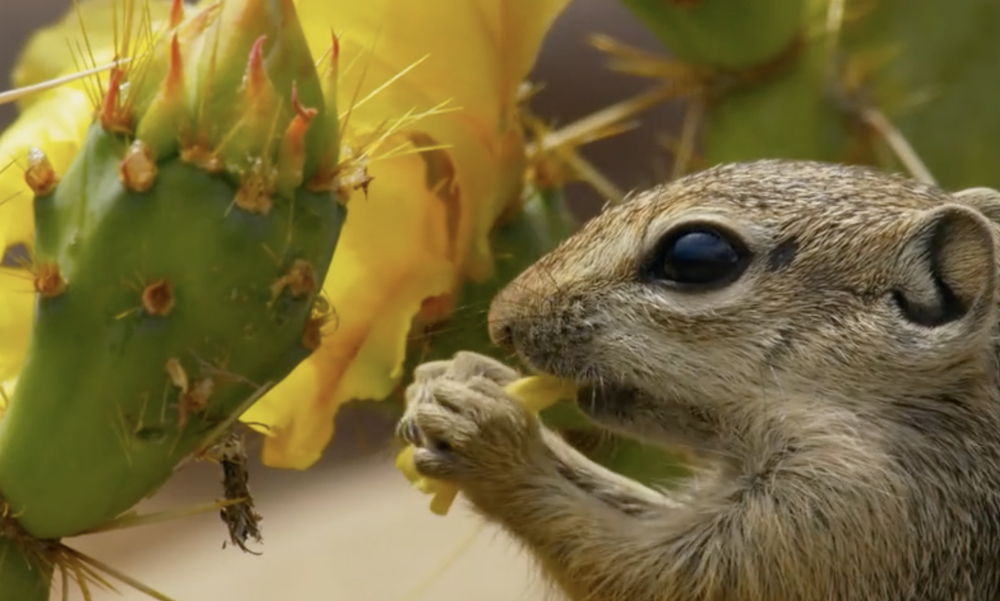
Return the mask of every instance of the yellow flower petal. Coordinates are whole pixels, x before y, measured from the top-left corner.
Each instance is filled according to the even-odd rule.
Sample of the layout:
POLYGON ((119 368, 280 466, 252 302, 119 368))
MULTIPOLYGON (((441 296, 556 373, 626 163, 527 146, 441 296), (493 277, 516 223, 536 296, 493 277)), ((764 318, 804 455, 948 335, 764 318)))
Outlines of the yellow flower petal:
POLYGON ((92 103, 81 89, 74 86, 67 86, 40 94, 38 99, 24 110, 19 118, 0 137, 0 166, 5 167, 0 176, 0 249, 17 244, 33 245, 34 229, 32 206, 33 194, 24 181, 24 168, 28 151, 32 147, 41 148, 57 173, 64 173, 75 155, 91 121, 92 103))
POLYGON ((3 336, 3 343, 0 347, 0 382, 4 382, 16 377, 24 361, 26 348, 29 340, 34 308, 34 290, 31 275, 24 270, 0 268, 0 332, 3 336))
POLYGON ((405 355, 405 338, 411 319, 416 314, 423 299, 452 289, 455 268, 444 256, 445 224, 443 204, 422 186, 425 165, 419 155, 407 155, 375 164, 370 172, 374 179, 368 199, 360 194, 351 201, 349 216, 324 287, 336 314, 320 348, 279 385, 255 404, 242 418, 243 422, 267 424, 263 431, 271 436, 265 443, 263 460, 268 466, 304 469, 316 461, 333 434, 333 419, 342 404, 353 399, 382 399, 392 391, 405 355))
POLYGON ((405 340, 412 320, 426 298, 452 291, 460 276, 485 278, 493 267, 486 236, 498 214, 518 192, 523 166, 523 147, 514 111, 517 88, 533 62, 543 35, 566 1, 495 0, 463 3, 419 3, 385 0, 356 3, 340 3, 300 0, 297 4, 315 54, 326 48, 331 22, 342 28, 340 105, 351 109, 345 139, 348 144, 381 126, 389 117, 449 102, 460 110, 421 121, 413 138, 423 145, 445 144, 448 150, 425 153, 417 164, 414 158, 392 160, 372 169, 374 179, 369 200, 355 199, 325 287, 338 314, 338 330, 324 339, 322 347, 283 384, 262 399, 244 420, 268 422, 272 436, 265 445, 264 460, 268 465, 304 468, 316 460, 331 437, 337 407, 351 399, 381 399, 392 391, 405 355, 405 340), (415 69, 369 99, 370 93, 419 61, 415 69), (422 206, 424 212, 416 220, 400 211, 422 206), (424 228, 428 235, 414 239, 412 232, 424 228))
POLYGON ((495 219, 519 193, 523 166, 523 145, 515 111, 516 90, 533 65, 544 35, 569 0, 484 0, 457 2, 414 2, 410 0, 369 0, 365 2, 332 2, 328 0, 297 0, 306 33, 314 52, 325 50, 332 26, 341 35, 342 65, 350 67, 341 80, 341 98, 344 111, 357 90, 360 99, 420 59, 427 58, 411 72, 350 116, 357 123, 374 123, 416 108, 428 108, 445 101, 461 110, 422 121, 418 128, 435 142, 448 145, 455 162, 462 217, 457 231, 462 273, 474 279, 489 277, 493 267, 487 237, 495 219))
POLYGON ((364 2, 296 1, 314 55, 326 51, 332 26, 340 35, 339 111, 349 114, 344 139, 349 147, 361 142, 391 119, 413 111, 427 110, 446 101, 457 111, 425 118, 406 132, 420 146, 443 145, 447 148, 374 164, 368 199, 356 193, 325 287, 337 315, 337 329, 325 337, 319 350, 244 416, 244 421, 268 424, 263 462, 274 467, 306 468, 318 459, 333 433, 333 420, 340 405, 352 399, 382 399, 395 388, 405 356, 405 342, 411 323, 426 298, 452 292, 461 278, 483 279, 493 271, 488 235, 497 217, 520 192, 524 165, 523 142, 515 110, 517 89, 534 61, 543 36, 568 0, 490 0, 426 3, 397 0, 371 0, 364 2), (377 93, 372 93, 410 67, 414 68, 377 93))
MULTIPOLYGON (((12 79, 14 87, 26 86, 92 66, 107 64, 114 60, 116 39, 120 43, 123 37, 125 4, 131 1, 137 7, 133 14, 140 22, 133 23, 132 40, 138 35, 137 30, 150 24, 149 33, 142 36, 147 38, 156 32, 157 23, 167 19, 172 4, 171 0, 84 0, 78 3, 79 10, 72 9, 67 11, 59 22, 36 33, 24 48, 13 72, 12 79)), ((41 96, 30 96, 21 101, 21 106, 25 107, 38 100, 41 96)))

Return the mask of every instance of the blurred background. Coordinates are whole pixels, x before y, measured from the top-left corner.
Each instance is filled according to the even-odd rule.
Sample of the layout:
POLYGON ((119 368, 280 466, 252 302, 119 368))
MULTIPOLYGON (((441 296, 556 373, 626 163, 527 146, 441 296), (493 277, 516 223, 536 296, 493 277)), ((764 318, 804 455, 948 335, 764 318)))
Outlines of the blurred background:
MULTIPOLYGON (((427 511, 427 498, 413 491, 393 466, 389 437, 393 424, 375 413, 348 406, 338 418, 337 433, 322 462, 303 473, 262 468, 253 449, 250 484, 262 522, 264 542, 257 557, 223 545, 229 534, 215 512, 140 529, 85 537, 70 544, 179 601, 290 601, 320 599, 339 601, 459 601, 542 600, 546 591, 532 567, 502 533, 482 526, 459 506, 446 518, 435 517, 427 511)), ((531 79, 545 86, 531 104, 540 117, 564 124, 644 90, 649 83, 606 71, 600 53, 586 43, 589 35, 600 32, 641 48, 663 53, 661 45, 620 5, 612 0, 574 0, 551 30, 531 79)), ((622 189, 643 188, 670 170, 670 155, 658 141, 659 134, 678 129, 680 114, 676 106, 664 105, 642 115, 642 127, 584 148, 583 153, 622 189)), ((0 0, 0 73, 7 79, 20 49, 33 30, 59 18, 72 4, 71 0, 0 0)), ((221 472, 215 464, 188 466, 141 509, 149 511, 194 506, 221 497, 221 472)), ((604 200, 582 183, 569 187, 572 208, 582 219, 594 214, 604 200)), ((149 599, 139 593, 121 587, 120 593, 95 591, 95 599, 149 599)), ((13 106, 0 106, 0 128, 16 116, 13 106)))

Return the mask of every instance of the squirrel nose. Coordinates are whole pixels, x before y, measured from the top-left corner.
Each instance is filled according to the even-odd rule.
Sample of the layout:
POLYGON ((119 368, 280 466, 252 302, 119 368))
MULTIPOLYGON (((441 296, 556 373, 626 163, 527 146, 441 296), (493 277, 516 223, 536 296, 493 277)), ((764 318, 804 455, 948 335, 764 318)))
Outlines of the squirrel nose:
POLYGON ((515 350, 513 342, 514 338, 513 333, 513 327, 509 324, 495 322, 491 320, 489 326, 489 335, 494 344, 506 351, 512 352, 515 350))
POLYGON ((515 348, 515 329, 514 324, 516 317, 509 299, 510 292, 505 288, 498 293, 490 305, 488 316, 488 327, 489 335, 493 343, 507 351, 513 352, 515 348))

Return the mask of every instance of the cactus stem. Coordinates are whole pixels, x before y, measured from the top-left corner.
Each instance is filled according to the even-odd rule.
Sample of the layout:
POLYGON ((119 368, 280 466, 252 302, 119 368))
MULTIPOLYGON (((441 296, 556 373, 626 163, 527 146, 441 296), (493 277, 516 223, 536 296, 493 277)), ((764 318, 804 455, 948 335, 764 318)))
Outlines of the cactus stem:
POLYGON ((43 298, 51 298, 59 296, 65 292, 67 284, 60 271, 58 264, 53 261, 48 261, 40 264, 34 279, 34 287, 36 292, 43 298))
POLYGON ((10 513, 10 507, 4 499, 0 497, 0 579, 3 583, 5 593, 24 601, 43 601, 49 597, 54 564, 59 560, 58 550, 62 546, 54 541, 41 541, 30 536, 16 521, 18 516, 10 513))
POLYGON ((24 174, 24 180, 36 197, 45 197, 54 191, 59 181, 59 177, 45 154, 39 148, 31 148, 27 154, 27 165, 24 174))
POLYGON ((108 87, 104 95, 99 111, 99 120, 103 129, 111 133, 127 134, 131 132, 131 115, 121 105, 121 87, 126 79, 126 70, 116 67, 110 71, 108 87))
POLYGON ((157 171, 154 153, 149 145, 140 140, 135 140, 130 146, 119 168, 119 179, 127 189, 137 192, 146 192, 152 187, 156 179, 157 171))
POLYGON ((168 19, 168 27, 172 29, 176 28, 183 21, 184 15, 184 4, 183 0, 173 0, 168 19))
POLYGON ((315 290, 317 285, 316 281, 315 272, 311 264, 303 259, 296 259, 293 263, 288 273, 279 278, 272 286, 272 302, 278 298, 286 288, 294 299, 310 294, 315 290))
POLYGON ((142 305, 147 314, 151 315, 164 316, 169 314, 175 306, 175 297, 170 282, 165 279, 159 279, 145 286, 142 293, 142 305))

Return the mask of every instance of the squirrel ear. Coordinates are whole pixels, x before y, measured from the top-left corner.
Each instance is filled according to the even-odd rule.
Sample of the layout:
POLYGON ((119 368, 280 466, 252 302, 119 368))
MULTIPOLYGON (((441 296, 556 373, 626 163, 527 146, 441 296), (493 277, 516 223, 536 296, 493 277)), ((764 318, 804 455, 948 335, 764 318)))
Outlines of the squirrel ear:
POLYGON ((997 225, 1000 225, 1000 191, 989 188, 981 187, 976 188, 970 188, 956 192, 951 195, 956 201, 964 205, 969 206, 977 210, 997 225))
POLYGON ((928 327, 936 327, 968 317, 977 326, 992 317, 997 275, 995 240, 992 227, 980 213, 965 206, 949 203, 923 213, 912 229, 899 262, 902 270, 900 285, 895 292, 896 301, 909 321, 928 327))

